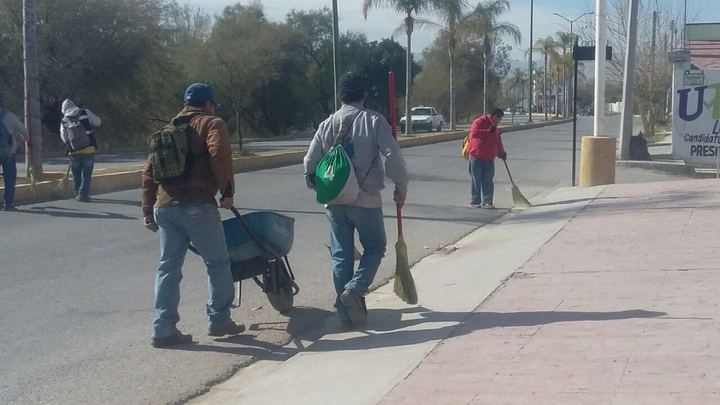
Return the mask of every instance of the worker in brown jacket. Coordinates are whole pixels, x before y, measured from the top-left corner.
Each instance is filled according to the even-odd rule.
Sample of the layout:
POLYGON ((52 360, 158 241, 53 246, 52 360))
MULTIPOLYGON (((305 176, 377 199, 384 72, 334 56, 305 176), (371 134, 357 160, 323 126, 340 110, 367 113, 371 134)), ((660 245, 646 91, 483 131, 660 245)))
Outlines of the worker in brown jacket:
POLYGON ((144 227, 154 232, 159 230, 161 257, 156 276, 155 289, 155 318, 153 324, 154 332, 151 343, 156 347, 164 347, 192 342, 192 336, 180 332, 175 325, 179 320, 180 282, 182 278, 182 267, 190 242, 198 250, 207 267, 210 295, 207 310, 209 321, 208 335, 213 336, 235 335, 243 332, 245 328, 231 320, 230 310, 235 294, 229 258, 216 198, 220 194, 220 207, 227 209, 233 208, 234 179, 231 148, 227 126, 223 120, 215 115, 214 91, 210 85, 195 82, 185 92, 185 107, 173 120, 173 124, 189 122, 189 140, 191 159, 187 172, 179 179, 159 183, 154 180, 152 161, 149 158, 142 175, 144 227))

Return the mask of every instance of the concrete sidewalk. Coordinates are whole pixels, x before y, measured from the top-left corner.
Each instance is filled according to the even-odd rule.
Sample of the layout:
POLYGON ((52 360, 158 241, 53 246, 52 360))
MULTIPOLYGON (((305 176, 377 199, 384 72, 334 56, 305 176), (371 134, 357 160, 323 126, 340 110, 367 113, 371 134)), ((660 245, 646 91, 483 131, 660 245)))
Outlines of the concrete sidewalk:
POLYGON ((423 260, 413 268, 422 306, 405 307, 392 293, 390 284, 368 296, 369 318, 367 330, 340 333, 335 322, 305 340, 300 338, 288 347, 265 347, 267 360, 257 362, 192 402, 204 404, 611 404, 720 404, 720 329, 716 319, 720 298, 717 292, 720 282, 716 231, 720 225, 720 182, 713 180, 691 180, 679 182, 611 186, 604 188, 558 190, 534 208, 504 217, 500 222, 480 229, 454 245, 423 260))

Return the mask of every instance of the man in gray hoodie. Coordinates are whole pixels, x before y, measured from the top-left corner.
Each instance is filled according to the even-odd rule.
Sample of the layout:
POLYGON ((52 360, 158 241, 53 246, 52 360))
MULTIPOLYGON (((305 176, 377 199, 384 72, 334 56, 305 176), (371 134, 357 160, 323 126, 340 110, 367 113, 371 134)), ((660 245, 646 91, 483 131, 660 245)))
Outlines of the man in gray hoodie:
POLYGON ((392 136, 391 128, 383 116, 378 113, 363 109, 363 103, 366 97, 366 88, 362 78, 349 72, 342 80, 338 88, 338 95, 343 105, 337 112, 321 123, 304 158, 305 176, 308 187, 315 189, 315 175, 317 164, 333 145, 338 134, 333 130, 352 123, 345 140, 341 143, 351 159, 360 188, 359 196, 354 203, 341 205, 327 205, 326 212, 330 225, 331 254, 333 265, 333 278, 337 296, 335 305, 344 327, 356 326, 365 322, 367 311, 363 300, 374 279, 386 249, 387 241, 383 219, 381 191, 384 187, 384 173, 395 183, 394 201, 400 206, 404 205, 409 180, 405 162, 401 154, 399 145, 392 136), (354 272, 354 236, 356 230, 363 250, 358 269, 354 272), (382 157, 385 161, 384 171, 382 157))
POLYGON ((4 211, 10 211, 14 210, 14 199, 17 176, 16 155, 18 145, 15 137, 20 137, 24 143, 29 131, 19 120, 17 116, 2 107, 2 100, 0 100, 0 165, 3 171, 4 193, 4 211))
POLYGON ((94 128, 101 126, 101 119, 88 109, 79 109, 71 99, 66 99, 62 105, 63 118, 60 127, 61 139, 71 160, 71 165, 74 181, 74 190, 75 198, 79 201, 90 202, 89 193, 97 146, 94 128))

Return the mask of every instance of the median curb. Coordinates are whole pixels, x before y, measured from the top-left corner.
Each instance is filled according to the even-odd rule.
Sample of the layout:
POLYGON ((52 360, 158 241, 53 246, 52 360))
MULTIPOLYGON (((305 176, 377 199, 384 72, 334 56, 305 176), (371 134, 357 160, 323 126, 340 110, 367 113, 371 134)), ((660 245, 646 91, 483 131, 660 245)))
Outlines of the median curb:
POLYGON ((638 168, 662 172, 675 175, 696 178, 701 178, 706 176, 699 175, 692 166, 687 165, 684 161, 645 161, 623 160, 619 160, 615 163, 617 167, 634 168, 638 168))
MULTIPOLYGON (((23 204, 63 199, 72 197, 72 185, 68 184, 63 190, 59 188, 63 173, 49 172, 45 174, 54 179, 35 183, 35 185, 24 184, 16 186, 16 203, 23 204)), ((141 184, 142 166, 135 166, 131 167, 110 169, 113 172, 94 174, 92 181, 92 194, 100 194, 138 188, 141 184)), ((245 157, 233 159, 234 172, 238 173, 269 169, 302 163, 306 150, 270 153, 258 156, 245 157)), ((400 147, 407 148, 463 139, 468 131, 454 131, 398 139, 400 147)), ((507 133, 567 123, 573 120, 561 120, 533 124, 502 127, 503 133, 507 133)), ((0 192, 5 189, 0 186, 0 192)), ((68 181, 72 182, 72 178, 68 181)))

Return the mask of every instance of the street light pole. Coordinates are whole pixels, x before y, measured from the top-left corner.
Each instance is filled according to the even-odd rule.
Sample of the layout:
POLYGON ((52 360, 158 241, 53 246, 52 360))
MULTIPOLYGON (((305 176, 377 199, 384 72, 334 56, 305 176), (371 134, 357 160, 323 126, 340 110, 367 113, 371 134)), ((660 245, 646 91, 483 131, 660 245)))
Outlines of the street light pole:
MULTIPOLYGON (((594 14, 594 12, 586 12, 573 19, 570 19, 561 14, 557 13, 552 13, 555 15, 563 19, 568 22, 569 22, 570 26, 570 37, 573 44, 577 43, 576 42, 574 37, 573 24, 580 19, 585 16, 594 14)), ((575 74, 572 80, 577 80, 575 74)), ((575 108, 575 104, 573 102, 573 113, 575 108)), ((574 85, 574 82, 571 84, 574 85)), ((573 97, 575 97, 574 94, 573 97)))
POLYGON ((337 0, 332 0, 332 9, 333 25, 332 29, 333 43, 334 78, 334 102, 335 110, 339 109, 338 92, 338 84, 340 72, 340 57, 339 34, 338 11, 338 5, 337 0))
POLYGON ((529 77, 528 108, 528 125, 533 123, 532 117, 533 103, 533 92, 534 88, 533 81, 533 16, 534 2, 535 1, 531 0, 530 5, 530 24, 529 47, 528 53, 529 57, 528 70, 529 77))
POLYGON ((601 136, 605 134, 605 94, 606 72, 606 0, 596 0, 596 32, 595 55, 595 85, 594 116, 594 136, 601 136))
POLYGON ((630 144, 633 128, 633 108, 635 77, 635 59, 637 40, 638 18, 638 6, 639 0, 630 0, 629 9, 627 40, 627 45, 625 63, 625 73, 623 95, 623 109, 620 133, 620 159, 626 160, 630 158, 630 144))

